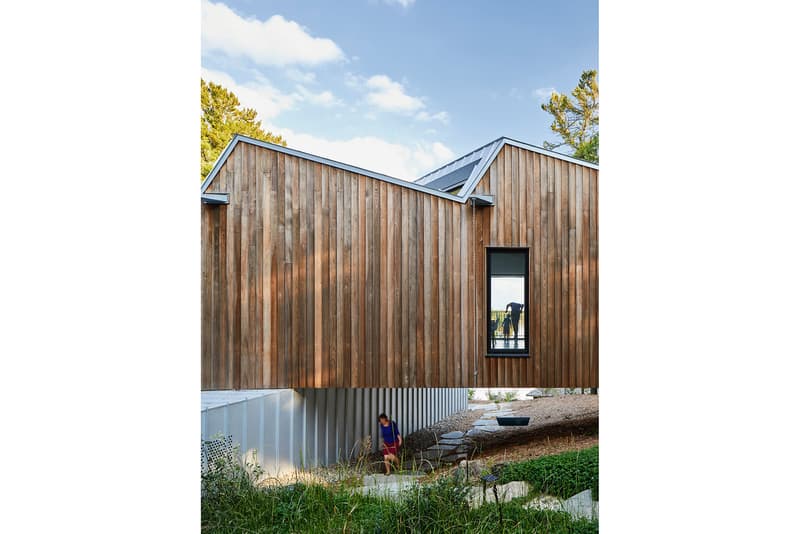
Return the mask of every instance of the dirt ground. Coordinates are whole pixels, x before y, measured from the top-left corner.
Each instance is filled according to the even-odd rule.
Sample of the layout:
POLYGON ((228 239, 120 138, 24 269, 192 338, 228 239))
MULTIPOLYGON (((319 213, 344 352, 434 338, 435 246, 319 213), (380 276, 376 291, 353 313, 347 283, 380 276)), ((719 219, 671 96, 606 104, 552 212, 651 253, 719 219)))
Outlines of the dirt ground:
MULTIPOLYGON (((527 427, 509 427, 496 432, 480 434, 473 439, 474 450, 470 456, 498 462, 512 460, 520 460, 572 450, 582 449, 598 444, 598 431, 599 411, 597 395, 565 395, 504 403, 515 415, 532 417, 527 427)), ((456 430, 465 432, 472 427, 472 423, 483 415, 485 410, 478 409, 460 411, 433 425, 407 436, 404 442, 407 448, 418 452, 432 445, 441 434, 456 430)))

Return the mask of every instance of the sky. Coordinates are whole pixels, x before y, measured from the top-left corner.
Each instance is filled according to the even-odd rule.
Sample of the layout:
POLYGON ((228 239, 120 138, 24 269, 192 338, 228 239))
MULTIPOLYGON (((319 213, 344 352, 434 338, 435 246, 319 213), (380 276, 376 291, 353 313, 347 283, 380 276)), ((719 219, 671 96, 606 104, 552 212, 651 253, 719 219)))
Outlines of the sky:
POLYGON ((540 107, 552 91, 570 92, 584 69, 598 68, 598 1, 575 0, 568 2, 513 1, 355 0, 334 3, 327 1, 202 0, 202 78, 224 85, 236 94, 244 106, 256 109, 265 129, 285 136, 288 146, 402 179, 414 179, 503 135, 539 146, 556 138, 549 128, 552 119, 540 107))

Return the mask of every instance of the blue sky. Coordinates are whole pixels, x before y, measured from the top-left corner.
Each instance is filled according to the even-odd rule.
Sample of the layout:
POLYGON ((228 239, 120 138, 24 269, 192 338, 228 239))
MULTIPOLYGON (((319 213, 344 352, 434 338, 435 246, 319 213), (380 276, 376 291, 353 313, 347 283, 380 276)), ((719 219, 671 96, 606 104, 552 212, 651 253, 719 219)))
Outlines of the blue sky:
POLYGON ((574 87, 583 69, 597 68, 598 17, 596 0, 560 2, 517 1, 513 2, 406 0, 355 0, 347 2, 310 1, 282 2, 246 0, 217 2, 202 0, 202 77, 221 83, 238 94, 243 104, 256 109, 265 127, 286 136, 289 146, 406 179, 413 179, 504 134, 540 146, 544 140, 555 140, 549 129, 550 118, 539 106, 553 88, 565 93, 574 87))

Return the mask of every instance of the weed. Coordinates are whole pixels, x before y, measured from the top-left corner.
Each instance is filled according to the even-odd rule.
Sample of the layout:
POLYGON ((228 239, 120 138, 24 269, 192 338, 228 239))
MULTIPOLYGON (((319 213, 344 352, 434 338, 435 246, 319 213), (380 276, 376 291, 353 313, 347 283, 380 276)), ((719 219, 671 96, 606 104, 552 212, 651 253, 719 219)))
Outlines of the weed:
POLYGON ((595 446, 584 450, 567 452, 526 461, 508 464, 501 472, 501 483, 517 480, 527 481, 531 484, 534 490, 565 498, 569 497, 586 489, 591 489, 595 500, 599 498, 599 447, 595 446))

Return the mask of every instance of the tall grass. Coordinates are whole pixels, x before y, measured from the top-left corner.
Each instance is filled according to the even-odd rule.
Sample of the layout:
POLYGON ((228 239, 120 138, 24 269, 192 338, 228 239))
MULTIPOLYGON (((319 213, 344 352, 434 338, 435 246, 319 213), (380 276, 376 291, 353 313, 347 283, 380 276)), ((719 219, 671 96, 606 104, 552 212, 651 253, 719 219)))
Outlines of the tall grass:
POLYGON ((567 513, 525 509, 519 501, 502 505, 502 522, 499 508, 493 502, 471 510, 467 502, 468 487, 449 477, 406 491, 398 501, 358 494, 342 485, 328 486, 300 483, 284 486, 276 485, 261 487, 256 484, 253 471, 243 467, 233 466, 223 469, 215 469, 203 475, 201 512, 203 531, 208 533, 239 532, 271 533, 308 532, 403 533, 421 532, 430 533, 458 532, 479 533, 513 532, 568 533, 590 533, 599 530, 596 522, 572 521, 567 513))

